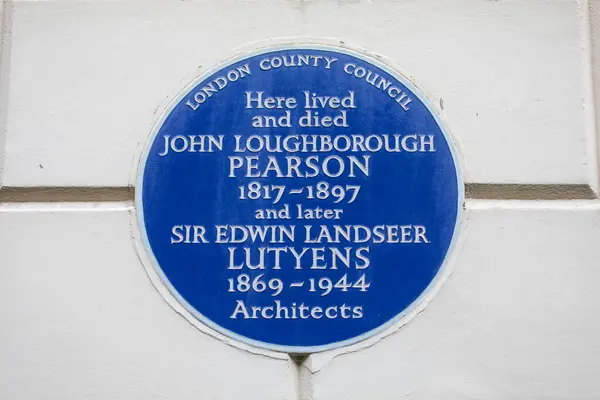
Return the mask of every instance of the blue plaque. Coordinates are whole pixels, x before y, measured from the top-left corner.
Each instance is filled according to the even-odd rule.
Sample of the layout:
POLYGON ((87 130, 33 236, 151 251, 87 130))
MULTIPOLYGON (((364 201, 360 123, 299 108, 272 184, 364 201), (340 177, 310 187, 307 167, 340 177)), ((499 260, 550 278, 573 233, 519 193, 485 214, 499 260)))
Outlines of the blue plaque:
POLYGON ((217 331, 245 343, 278 351, 310 353, 355 343, 385 329, 412 311, 440 276, 458 230, 463 200, 463 183, 454 146, 441 121, 423 95, 409 81, 382 62, 358 52, 332 46, 300 45, 268 49, 233 59, 198 78, 176 98, 153 131, 141 159, 136 190, 136 205, 141 237, 154 269, 177 301, 199 321, 217 331))

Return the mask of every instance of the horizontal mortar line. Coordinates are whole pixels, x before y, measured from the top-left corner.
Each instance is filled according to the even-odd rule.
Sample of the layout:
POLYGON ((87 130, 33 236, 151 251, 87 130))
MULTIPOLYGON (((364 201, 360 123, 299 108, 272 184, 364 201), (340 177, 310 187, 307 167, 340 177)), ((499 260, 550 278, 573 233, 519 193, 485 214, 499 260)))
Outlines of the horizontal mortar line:
POLYGON ((593 189, 588 184, 493 184, 471 183, 465 185, 465 197, 469 199, 504 200, 589 200, 598 199, 593 189))
MULTIPOLYGON (((133 202, 135 195, 134 187, 1 187, 0 192, 0 203, 78 203, 133 202)), ((466 199, 491 200, 593 200, 598 198, 590 186, 582 184, 493 184, 471 183, 465 185, 465 195, 466 199)))
POLYGON ((46 203, 65 202, 69 203, 76 202, 113 202, 132 201, 134 198, 134 187, 2 187, 0 190, 0 203, 46 203))

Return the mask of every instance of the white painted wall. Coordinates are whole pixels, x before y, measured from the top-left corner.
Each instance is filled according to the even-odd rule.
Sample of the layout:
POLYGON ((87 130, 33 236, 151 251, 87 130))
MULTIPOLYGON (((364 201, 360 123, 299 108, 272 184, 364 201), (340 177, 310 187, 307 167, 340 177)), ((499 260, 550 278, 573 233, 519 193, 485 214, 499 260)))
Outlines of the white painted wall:
MULTIPOLYGON (((579 400, 600 398, 600 268, 600 201, 567 199, 556 201, 522 201, 518 192, 504 191, 507 200, 467 200, 467 220, 452 276, 425 311, 400 330, 361 346, 311 356, 298 372, 287 356, 231 346, 195 328, 174 312, 155 289, 137 258, 131 238, 131 201, 94 203, 0 203, 0 399, 198 399, 433 400, 474 399, 579 400)), ((197 74, 255 42, 286 36, 332 37, 383 55, 422 85, 437 102, 443 102, 443 116, 460 146, 469 183, 599 186, 594 100, 600 104, 600 27, 600 0, 309 1, 153 0, 21 0, 2 3, 3 37, 0 65, 1 185, 5 187, 123 187, 131 184, 140 148, 166 102, 197 74)))

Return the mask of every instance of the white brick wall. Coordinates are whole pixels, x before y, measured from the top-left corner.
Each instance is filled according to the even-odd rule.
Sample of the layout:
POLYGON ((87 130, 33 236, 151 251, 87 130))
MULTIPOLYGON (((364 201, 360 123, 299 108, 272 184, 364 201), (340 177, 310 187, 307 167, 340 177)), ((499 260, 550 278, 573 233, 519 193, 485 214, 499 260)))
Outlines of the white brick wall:
POLYGON ((575 400, 600 398, 600 324, 595 320, 600 310, 600 202, 570 199, 576 192, 564 187, 559 201, 522 201, 523 193, 499 184, 545 184, 544 190, 567 184, 598 186, 597 136, 593 103, 600 104, 600 0, 554 0, 358 1, 84 0, 4 1, 4 19, 0 73, 1 173, 0 206, 0 399, 234 399, 397 400, 510 399, 575 400), (41 203, 13 203, 6 187, 63 187, 77 201, 79 189, 92 186, 123 187, 131 184, 140 150, 165 103, 198 73, 255 42, 285 36, 332 37, 383 55, 421 84, 438 103, 443 103, 443 116, 459 144, 468 183, 486 184, 504 199, 467 201, 467 220, 450 279, 425 311, 400 330, 349 349, 312 355, 298 371, 288 356, 234 347, 198 330, 174 312, 155 290, 137 257, 131 237, 132 201, 63 203, 63 192, 19 197, 41 203))
POLYGON ((509 399, 597 399, 600 394, 600 383, 597 378, 600 367, 600 324, 595 320, 600 311, 598 296, 600 245, 600 209, 597 205, 564 203, 550 205, 510 202, 499 205, 494 202, 476 201, 470 203, 467 229, 463 230, 464 242, 453 274, 428 308, 410 324, 366 350, 338 356, 330 361, 331 355, 315 355, 308 363, 314 370, 312 388, 314 399, 408 399, 412 400, 509 399))
POLYGON ((0 376, 0 399, 249 399, 256 400, 288 398, 292 390, 288 363, 284 357, 280 359, 253 354, 236 349, 200 332, 173 311, 155 291, 139 261, 131 241, 130 210, 120 204, 108 204, 97 208, 68 206, 50 211, 38 206, 3 209, 0 215, 0 253, 2 257, 0 287, 0 361, 2 368, 0 376))
POLYGON ((484 1, 480 0, 399 2, 265 1, 17 1, 12 3, 8 90, 4 186, 126 185, 130 180, 135 151, 146 138, 165 96, 176 94, 198 71, 234 54, 231 49, 256 41, 285 36, 333 37, 384 55, 424 86, 444 107, 444 116, 463 150, 468 181, 483 183, 590 183, 592 152, 586 135, 587 119, 581 11, 575 0, 484 1))

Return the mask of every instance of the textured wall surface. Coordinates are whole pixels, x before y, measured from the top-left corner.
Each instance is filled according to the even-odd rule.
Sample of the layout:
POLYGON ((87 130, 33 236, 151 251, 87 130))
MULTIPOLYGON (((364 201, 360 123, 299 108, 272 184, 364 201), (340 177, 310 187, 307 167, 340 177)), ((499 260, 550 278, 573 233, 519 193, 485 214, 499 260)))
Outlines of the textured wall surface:
POLYGON ((0 399, 124 399, 455 400, 463 399, 590 400, 600 398, 600 202, 598 198, 598 112, 600 108, 600 0, 307 1, 157 0, 23 0, 2 2, 0 73, 0 399), (131 190, 142 145, 167 102, 195 76, 233 54, 280 37, 325 37, 380 54, 421 85, 437 104, 460 149, 468 190, 465 224, 453 262, 453 273, 426 310, 401 329, 393 329, 358 345, 301 358, 244 347, 197 329, 174 311, 153 286, 137 256, 132 237, 134 207, 131 190))

